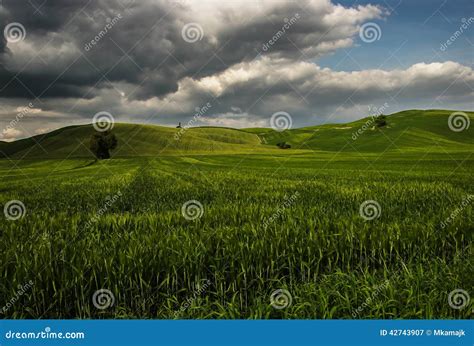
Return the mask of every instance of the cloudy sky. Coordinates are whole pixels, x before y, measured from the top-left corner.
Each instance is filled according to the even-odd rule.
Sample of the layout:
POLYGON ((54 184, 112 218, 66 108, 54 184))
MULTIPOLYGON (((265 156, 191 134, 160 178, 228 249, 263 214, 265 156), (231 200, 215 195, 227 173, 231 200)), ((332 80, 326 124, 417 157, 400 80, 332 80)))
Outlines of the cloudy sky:
POLYGON ((435 108, 465 110, 474 110, 474 2, 470 0, 397 0, 375 1, 300 0, 296 1, 264 0, 168 0, 2 0, 0 8, 0 22, 3 34, 0 40, 0 140, 11 140, 45 132, 68 125, 90 123, 97 112, 109 112, 119 122, 150 123, 175 126, 179 121, 186 125, 201 108, 206 108, 196 125, 242 127, 267 126, 274 112, 286 112, 291 115, 294 127, 334 122, 346 122, 366 116, 378 109, 388 113, 414 108, 435 108))

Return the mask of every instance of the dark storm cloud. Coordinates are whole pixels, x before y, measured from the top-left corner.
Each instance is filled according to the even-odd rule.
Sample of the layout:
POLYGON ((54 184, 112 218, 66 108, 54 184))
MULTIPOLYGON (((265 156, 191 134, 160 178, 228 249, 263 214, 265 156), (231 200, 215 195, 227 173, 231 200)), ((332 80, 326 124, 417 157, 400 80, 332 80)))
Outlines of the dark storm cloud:
MULTIPOLYGON (((48 1, 42 6, 35 7, 15 2, 6 2, 6 11, 2 16, 2 23, 19 22, 26 28, 26 39, 20 43, 12 43, 10 48, 3 48, 2 55, 3 68, 0 72, 0 81, 4 86, 15 75, 15 80, 9 84, 8 90, 2 90, 0 97, 31 97, 32 92, 35 96, 52 97, 81 97, 84 93, 83 87, 91 87, 100 88, 106 86, 107 82, 124 81, 138 84, 143 83, 150 88, 149 95, 159 95, 176 90, 176 73, 173 73, 176 62, 162 66, 150 83, 145 79, 167 56, 162 44, 165 38, 166 30, 158 30, 158 25, 147 34, 156 19, 165 14, 168 10, 158 4, 139 5, 108 1, 93 2, 75 1, 48 1), (96 39, 117 15, 121 17, 105 36, 96 39), (15 52, 15 45, 29 45, 32 49, 15 52), (87 50, 85 45, 93 40, 97 42, 87 50), (135 49, 125 57, 124 52, 136 45, 135 49), (167 79, 168 83, 159 82, 161 76, 167 79), (12 62, 15 58, 21 60, 22 64, 12 62)), ((169 18, 165 16, 160 29, 167 27, 169 18)), ((91 90, 88 97, 95 95, 97 91, 91 90)))
POLYGON ((44 1, 36 0, 26 1, 4 0, 2 4, 8 12, 8 18, 11 19, 20 20, 26 26, 36 31, 56 31, 63 26, 78 9, 82 8, 87 1, 81 0, 52 0, 44 1))
MULTIPOLYGON (((199 78, 217 73, 239 62, 255 58, 258 54, 289 55, 300 57, 303 51, 313 57, 326 51, 317 47, 329 42, 337 45, 339 39, 346 39, 357 23, 365 19, 380 16, 381 10, 373 7, 354 13, 354 19, 328 18, 335 9, 328 3, 322 0, 320 6, 314 6, 306 2, 295 3, 261 4, 256 14, 241 8, 245 15, 240 17, 232 6, 220 10, 214 6, 205 8, 190 2, 154 1, 65 1, 55 0, 28 4, 7 0, 1 17, 4 24, 12 21, 21 23, 26 28, 26 40, 21 43, 32 47, 31 51, 15 52, 13 45, 11 49, 3 47, 2 58, 8 71, 1 71, 0 79, 4 84, 14 74, 37 96, 54 81, 59 86, 51 86, 43 95, 47 97, 80 97, 84 86, 102 87, 104 83, 95 85, 100 81, 135 83, 139 88, 132 96, 143 100, 155 96, 159 97, 177 90, 179 80, 188 76, 199 78), (181 30, 185 24, 195 20, 203 30, 203 37, 199 42, 189 43, 183 39, 181 30), (67 53, 59 49, 46 57, 44 53, 52 45, 60 46, 68 44, 69 57, 58 61, 54 55, 67 53), (276 40, 266 51, 262 47, 280 30, 287 30, 287 36, 276 40), (22 54, 21 60, 25 65, 9 66, 8 60, 14 59, 14 54, 22 54), (107 24, 120 17, 100 40, 96 40, 107 24), (28 64, 29 59, 42 60, 46 66, 39 67, 28 64), (95 40, 94 45, 89 44, 89 49, 85 48, 88 43, 95 40), (293 18, 296 22, 287 24, 293 18), (207 20, 207 15, 214 20, 207 20)), ((0 94, 5 97, 27 97, 32 94, 15 81, 9 90, 0 94)))

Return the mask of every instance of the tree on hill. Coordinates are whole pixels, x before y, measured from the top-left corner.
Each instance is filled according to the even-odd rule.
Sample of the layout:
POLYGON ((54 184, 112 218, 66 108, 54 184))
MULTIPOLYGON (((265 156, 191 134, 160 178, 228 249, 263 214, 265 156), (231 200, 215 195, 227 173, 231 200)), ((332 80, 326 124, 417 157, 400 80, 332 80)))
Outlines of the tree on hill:
POLYGON ((387 124, 387 117, 383 114, 376 117, 375 122, 376 126, 380 128, 386 126, 387 124))
POLYGON ((287 142, 280 142, 276 144, 280 149, 287 149, 291 148, 291 145, 286 143, 287 142))
POLYGON ((89 147, 93 154, 95 155, 96 159, 110 159, 110 150, 116 149, 118 143, 117 139, 115 135, 109 131, 105 131, 103 132, 96 132, 91 136, 90 143, 89 147))

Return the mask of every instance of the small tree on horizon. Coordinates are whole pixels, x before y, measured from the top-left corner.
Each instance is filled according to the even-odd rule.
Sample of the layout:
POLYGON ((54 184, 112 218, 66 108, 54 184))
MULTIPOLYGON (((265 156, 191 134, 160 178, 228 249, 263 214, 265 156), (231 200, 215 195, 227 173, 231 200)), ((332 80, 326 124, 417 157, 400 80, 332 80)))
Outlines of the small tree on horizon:
POLYGON ((117 139, 115 135, 109 131, 105 131, 103 132, 96 132, 91 136, 89 148, 97 159, 101 160, 102 159, 110 159, 110 150, 116 149, 118 143, 117 139))
POLYGON ((276 144, 280 149, 290 149, 291 147, 291 145, 286 143, 287 142, 280 142, 276 144))
POLYGON ((383 114, 376 117, 375 122, 376 126, 380 128, 386 126, 387 124, 387 117, 383 114))

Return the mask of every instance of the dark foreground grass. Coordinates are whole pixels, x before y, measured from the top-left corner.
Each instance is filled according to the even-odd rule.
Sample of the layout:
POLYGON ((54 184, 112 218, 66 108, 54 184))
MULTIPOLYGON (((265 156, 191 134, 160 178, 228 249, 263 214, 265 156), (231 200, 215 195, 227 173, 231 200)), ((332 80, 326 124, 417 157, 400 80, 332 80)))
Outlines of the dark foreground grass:
POLYGON ((9 303, 2 316, 12 318, 458 318, 471 316, 472 304, 456 311, 448 303, 448 293, 455 289, 471 291, 474 284, 472 241, 474 226, 473 200, 462 206, 468 196, 474 194, 474 162, 467 153, 421 154, 407 152, 378 155, 319 153, 274 156, 262 155, 203 156, 121 159, 91 164, 88 160, 0 162, 0 203, 21 199, 26 208, 25 216, 15 222, 2 218, 0 252, 0 301, 9 303), (115 297, 115 305, 103 310, 97 309, 91 300, 97 289, 109 289, 115 297), (359 207, 365 200, 376 200, 381 206, 380 217, 368 221, 360 216, 359 207), (286 289, 292 296, 291 305, 279 310, 270 305, 270 296, 276 289, 286 289), (188 221, 182 214, 182 204, 195 199, 203 205, 203 217, 188 221), (460 211, 444 228, 442 223, 455 209, 460 211), (31 280, 32 286, 19 296, 17 290, 31 280))

